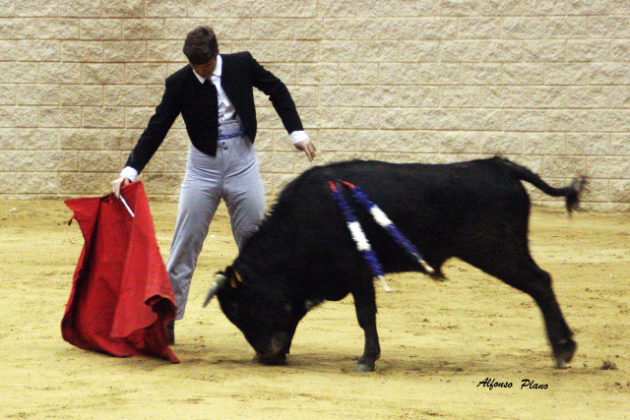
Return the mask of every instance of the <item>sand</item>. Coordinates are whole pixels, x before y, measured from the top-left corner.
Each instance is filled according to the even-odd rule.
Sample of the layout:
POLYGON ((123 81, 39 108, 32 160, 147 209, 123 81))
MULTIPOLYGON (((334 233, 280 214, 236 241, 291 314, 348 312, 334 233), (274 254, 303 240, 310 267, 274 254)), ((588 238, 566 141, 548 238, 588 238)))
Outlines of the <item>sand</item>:
MULTIPOLYGON (((115 418, 152 419, 302 419, 405 419, 428 418, 466 419, 630 418, 630 214, 579 213, 569 219, 565 213, 540 209, 533 210, 530 239, 532 252, 539 265, 553 275, 555 292, 579 347, 569 369, 554 369, 540 313, 530 297, 463 263, 452 259, 443 269, 449 280, 440 284, 418 274, 391 275, 387 278, 394 292, 387 294, 377 285, 378 323, 383 355, 374 373, 352 372, 363 347, 363 331, 358 327, 351 296, 340 302, 328 302, 313 310, 299 325, 286 366, 264 366, 252 361, 254 353, 237 329, 223 315, 215 302, 204 310, 200 307, 214 272, 227 266, 236 254, 225 210, 222 206, 213 224, 194 278, 186 318, 178 323, 176 353, 183 363, 175 365, 153 358, 117 358, 78 349, 61 340, 60 321, 70 292, 72 276, 83 242, 78 225, 66 225, 71 213, 60 201, 0 201, 0 373, 0 418, 67 419, 115 418), (480 384, 486 380, 513 384, 511 388, 492 388, 480 384), (524 378, 537 386, 520 389, 524 378)), ((175 219, 176 203, 150 202, 163 258, 167 255, 175 219)))

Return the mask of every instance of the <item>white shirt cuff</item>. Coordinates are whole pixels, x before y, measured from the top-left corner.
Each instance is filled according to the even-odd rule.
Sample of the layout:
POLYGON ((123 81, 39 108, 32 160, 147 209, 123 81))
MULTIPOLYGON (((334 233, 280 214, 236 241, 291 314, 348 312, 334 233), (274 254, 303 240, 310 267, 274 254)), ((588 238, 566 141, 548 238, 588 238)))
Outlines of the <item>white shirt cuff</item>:
POLYGON ((138 175, 138 171, 135 168, 128 166, 121 171, 120 176, 121 177, 127 178, 132 182, 134 182, 138 175))
POLYGON ((306 131, 294 131, 290 133, 290 137, 292 142, 294 145, 297 143, 307 140, 309 140, 309 136, 304 132, 306 131))

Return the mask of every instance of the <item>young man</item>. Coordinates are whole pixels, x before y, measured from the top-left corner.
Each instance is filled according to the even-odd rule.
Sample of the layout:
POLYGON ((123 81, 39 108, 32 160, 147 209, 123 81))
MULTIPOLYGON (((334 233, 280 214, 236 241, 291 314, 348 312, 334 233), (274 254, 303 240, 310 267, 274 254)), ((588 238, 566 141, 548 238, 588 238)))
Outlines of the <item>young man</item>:
MULTIPOLYGON (((221 199, 225 200, 230 216, 233 233, 237 246, 241 247, 245 238, 256 229, 265 212, 264 192, 253 144, 257 127, 253 91, 254 86, 268 95, 295 147, 304 152, 311 162, 317 151, 305 132, 293 101, 285 85, 256 61, 249 52, 220 55, 215 34, 209 26, 200 26, 188 33, 183 50, 190 63, 166 79, 166 87, 162 100, 130 155, 120 177, 112 182, 112 191, 118 198, 121 187, 135 180, 162 142, 175 119, 181 112, 191 143, 188 154, 187 170, 181 188, 177 220, 167 266, 177 305, 176 321, 183 317, 193 272, 211 221, 221 199)), ((169 327, 171 343, 174 343, 174 322, 169 327)))

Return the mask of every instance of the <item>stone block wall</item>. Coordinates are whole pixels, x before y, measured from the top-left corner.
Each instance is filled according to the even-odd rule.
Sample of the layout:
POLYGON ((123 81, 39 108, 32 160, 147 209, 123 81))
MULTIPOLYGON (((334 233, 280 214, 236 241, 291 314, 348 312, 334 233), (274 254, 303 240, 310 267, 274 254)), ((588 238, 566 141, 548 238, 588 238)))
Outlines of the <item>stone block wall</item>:
MULTIPOLYGON (((306 129, 319 148, 318 164, 353 158, 378 159, 396 162, 449 162, 501 154, 528 166, 554 185, 563 185, 578 173, 591 177, 590 191, 584 196, 586 209, 630 210, 630 2, 626 0, 191 0, 0 0, 0 174, 0 198, 53 198, 106 193, 162 96, 164 78, 187 63, 181 51, 185 34, 197 24, 211 24, 217 33, 222 53, 248 50, 287 84, 295 100, 306 129)), ((311 166, 301 154, 293 150, 277 116, 264 94, 256 93, 260 133, 256 143, 267 194, 273 198, 291 178, 311 166)), ((141 177, 152 197, 175 199, 185 167, 187 136, 180 117, 141 177)), ((535 203, 558 207, 561 203, 530 189, 535 203)))

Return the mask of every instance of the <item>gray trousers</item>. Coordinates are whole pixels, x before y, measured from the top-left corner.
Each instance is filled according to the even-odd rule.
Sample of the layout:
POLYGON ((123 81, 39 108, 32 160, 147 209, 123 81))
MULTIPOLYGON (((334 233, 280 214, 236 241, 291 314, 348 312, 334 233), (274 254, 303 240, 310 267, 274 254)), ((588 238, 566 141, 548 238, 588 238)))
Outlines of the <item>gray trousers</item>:
POLYGON ((265 213, 265 202, 264 189, 260 175, 254 145, 244 135, 227 139, 219 140, 216 156, 212 157, 201 152, 191 144, 188 154, 187 170, 181 188, 176 226, 167 264, 167 268, 173 289, 177 307, 176 321, 183 318, 193 273, 212 219, 221 200, 225 200, 230 217, 233 235, 237 245, 240 249, 246 237, 256 230, 265 213))

